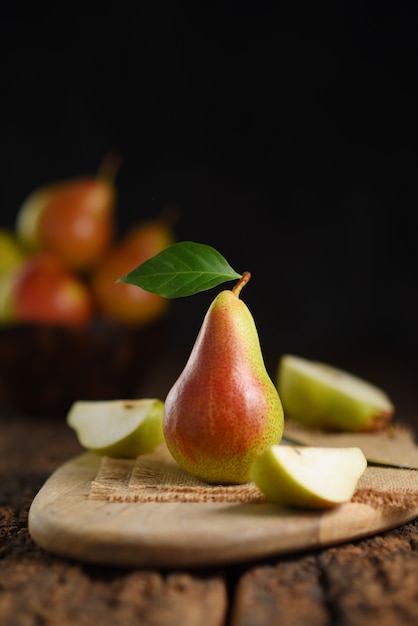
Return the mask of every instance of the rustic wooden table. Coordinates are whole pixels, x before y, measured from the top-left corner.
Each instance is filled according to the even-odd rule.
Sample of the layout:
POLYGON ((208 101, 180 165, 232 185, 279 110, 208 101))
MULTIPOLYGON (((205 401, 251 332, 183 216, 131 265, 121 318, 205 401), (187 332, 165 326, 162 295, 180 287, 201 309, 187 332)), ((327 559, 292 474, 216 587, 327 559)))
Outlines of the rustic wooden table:
MULTIPOLYGON (((80 626, 93 624, 122 626, 126 624, 192 626, 272 626, 276 624, 294 626, 363 626, 410 626, 418 624, 418 519, 379 535, 333 547, 213 569, 183 571, 179 568, 167 571, 102 567, 75 562, 48 554, 34 543, 28 533, 28 511, 34 497, 51 473, 64 462, 80 452, 81 448, 62 418, 37 418, 3 412, 0 416, 0 625, 5 626, 31 626, 39 625, 80 626)), ((418 421, 415 417, 416 390, 412 384, 412 373, 406 379, 396 365, 396 380, 380 378, 400 405, 403 419, 417 430, 418 421)))

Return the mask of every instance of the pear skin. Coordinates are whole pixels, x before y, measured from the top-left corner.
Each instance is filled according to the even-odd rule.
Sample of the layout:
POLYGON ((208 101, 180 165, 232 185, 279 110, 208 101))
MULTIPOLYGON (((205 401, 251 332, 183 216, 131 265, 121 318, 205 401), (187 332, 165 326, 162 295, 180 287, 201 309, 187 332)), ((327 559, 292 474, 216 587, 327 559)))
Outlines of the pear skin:
POLYGON ((16 267, 24 261, 27 255, 26 251, 23 247, 12 229, 4 228, 0 227, 0 277, 3 272, 6 272, 16 267))
POLYGON ((113 178, 119 163, 111 154, 105 161, 97 176, 86 176, 50 183, 36 189, 25 199, 18 212, 16 222, 16 231, 20 241, 29 251, 47 250, 60 256, 69 266, 78 271, 89 271, 99 263, 109 248, 116 234, 115 211, 117 196, 113 178))
POLYGON ((90 291, 87 286, 74 271, 66 265, 59 256, 46 252, 40 252, 29 257, 11 274, 3 305, 9 322, 52 324, 70 326, 81 326, 91 321, 95 312, 95 305, 90 291))
POLYGON ((190 355, 184 369, 166 397, 163 424, 164 434, 167 446, 174 458, 183 469, 205 482, 223 484, 237 484, 250 482, 250 467, 260 452, 271 445, 280 443, 282 437, 284 422, 282 405, 276 388, 266 371, 255 322, 247 306, 239 297, 242 286, 249 280, 250 274, 246 272, 234 288, 220 292, 209 307, 190 355))
POLYGON ((167 299, 131 284, 119 282, 118 278, 124 275, 174 242, 175 236, 172 223, 164 213, 160 216, 134 225, 120 242, 114 245, 93 273, 91 279, 91 286, 101 313, 107 317, 121 322, 137 326, 146 324, 162 317, 168 311, 169 303, 167 299))

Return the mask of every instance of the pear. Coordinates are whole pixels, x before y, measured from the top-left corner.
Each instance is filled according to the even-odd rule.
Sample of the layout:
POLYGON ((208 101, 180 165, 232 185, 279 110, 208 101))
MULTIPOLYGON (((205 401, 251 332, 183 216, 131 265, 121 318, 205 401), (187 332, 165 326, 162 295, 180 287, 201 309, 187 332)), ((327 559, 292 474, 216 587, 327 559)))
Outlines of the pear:
POLYGON ((129 400, 85 401, 81 400, 74 402, 67 415, 67 424, 74 429, 81 445, 88 450, 101 455, 118 458, 133 458, 152 451, 164 441, 162 423, 164 403, 160 400, 152 398, 129 400))
POLYGON ((112 154, 107 156, 97 176, 82 176, 43 185, 30 193, 18 210, 15 228, 18 238, 29 251, 47 250, 57 254, 76 271, 90 271, 103 257, 114 238, 116 230, 114 211, 116 203, 116 193, 114 183, 114 174, 118 163, 112 154))
POLYGON ((119 278, 172 244, 175 238, 173 229, 174 215, 169 206, 157 218, 145 220, 132 225, 123 238, 112 246, 105 257, 92 274, 90 283, 100 313, 106 317, 127 324, 139 326, 149 323, 163 316, 167 310, 170 303, 167 299, 131 284, 120 282, 119 278))
POLYGON ((277 391, 266 370, 257 331, 253 317, 245 303, 239 299, 240 291, 250 278, 250 274, 246 271, 232 290, 224 290, 218 294, 209 307, 186 365, 166 397, 163 425, 166 444, 173 457, 184 470, 207 483, 232 484, 247 483, 250 479, 249 472, 252 463, 260 451, 281 441, 284 426, 282 405, 277 391))
POLYGON ((308 447, 281 445, 273 445, 264 451, 253 463, 250 474, 252 480, 270 501, 288 507, 318 509, 326 509, 350 501, 357 486, 359 480, 367 468, 367 460, 359 447, 334 448, 308 447))
POLYGON ((5 228, 0 228, 0 276, 3 272, 8 271, 23 262, 26 257, 26 252, 22 246, 15 233, 11 229, 5 228))
POLYGON ((378 387, 348 372, 324 363, 311 361, 294 355, 285 355, 280 358, 277 376, 277 386, 286 416, 307 427, 338 431, 367 432, 380 430, 390 422, 394 413, 394 405, 386 393, 378 387))
POLYGON ((13 307, 11 300, 11 295, 18 273, 19 267, 23 265, 27 258, 27 254, 12 230, 7 228, 0 228, 0 324, 7 324, 15 322, 13 307))
POLYGON ((12 294, 14 285, 16 281, 16 277, 18 274, 18 267, 11 267, 0 272, 0 324, 3 325, 14 324, 16 321, 16 317, 12 300, 12 294))
POLYGON ((92 320, 95 312, 95 304, 91 293, 84 281, 55 254, 48 252, 39 252, 29 257, 17 267, 10 270, 0 281, 0 318, 4 317, 7 322, 52 324, 68 326, 83 326, 92 320))

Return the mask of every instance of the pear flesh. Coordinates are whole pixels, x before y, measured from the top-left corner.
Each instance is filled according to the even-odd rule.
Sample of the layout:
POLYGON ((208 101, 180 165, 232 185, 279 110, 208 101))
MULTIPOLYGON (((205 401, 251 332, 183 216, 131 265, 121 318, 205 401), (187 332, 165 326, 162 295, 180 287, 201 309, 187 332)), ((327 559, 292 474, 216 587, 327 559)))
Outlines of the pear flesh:
POLYGON ((74 429, 81 445, 85 448, 100 455, 122 458, 132 458, 151 452, 164 441, 162 425, 164 403, 158 399, 141 399, 137 400, 83 401, 74 402, 67 416, 67 424, 74 429))
POLYGON ((207 311, 195 343, 184 369, 166 397, 163 422, 165 441, 173 457, 183 469, 205 482, 223 484, 237 484, 249 482, 249 468, 259 452, 274 443, 280 443, 283 432, 283 410, 278 393, 265 368, 257 330, 252 315, 244 302, 238 297, 242 284, 242 278, 233 290, 225 290, 218 294, 207 311))
POLYGON ((367 467, 367 460, 359 447, 335 448, 309 447, 281 445, 273 445, 262 453, 254 463, 251 470, 251 477, 253 481, 270 501, 283 506, 295 508, 326 509, 351 500, 360 479, 367 467))
POLYGON ((307 427, 338 431, 366 432, 380 430, 393 418, 394 406, 386 393, 376 386, 345 371, 320 362, 310 361, 294 355, 285 355, 280 359, 277 377, 277 387, 283 404, 285 415, 295 421, 307 427))

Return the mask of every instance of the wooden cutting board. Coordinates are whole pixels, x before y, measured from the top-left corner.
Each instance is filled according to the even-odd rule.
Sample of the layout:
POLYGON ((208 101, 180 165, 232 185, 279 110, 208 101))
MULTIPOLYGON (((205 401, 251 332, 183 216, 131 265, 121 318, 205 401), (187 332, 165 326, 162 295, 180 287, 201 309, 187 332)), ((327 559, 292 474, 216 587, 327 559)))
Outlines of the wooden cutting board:
MULTIPOLYGON (((418 517, 418 470, 411 470, 368 467, 353 501, 326 511, 290 510, 254 498, 254 492, 247 502, 228 497, 193 501, 194 485, 176 495, 159 488, 158 479, 144 488, 130 488, 127 476, 133 476, 141 467, 132 467, 132 462, 120 461, 106 474, 106 460, 87 452, 70 460, 52 474, 33 501, 29 513, 29 532, 35 543, 51 553, 90 563, 114 566, 172 568, 217 566, 336 544, 372 535, 398 526, 418 517)), ((160 459, 148 454, 148 459, 158 469, 160 459)), ((174 468, 164 467, 164 476, 174 468)))

